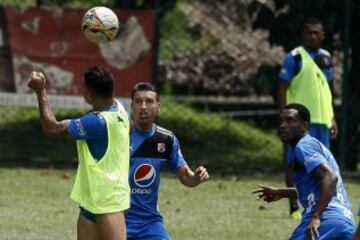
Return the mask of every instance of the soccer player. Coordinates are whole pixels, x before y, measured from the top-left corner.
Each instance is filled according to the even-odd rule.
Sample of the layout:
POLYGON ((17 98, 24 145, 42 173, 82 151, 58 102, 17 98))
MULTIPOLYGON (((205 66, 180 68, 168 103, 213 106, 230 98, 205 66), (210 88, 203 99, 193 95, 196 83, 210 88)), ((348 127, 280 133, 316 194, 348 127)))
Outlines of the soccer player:
MULTIPOLYGON (((310 18, 303 22, 301 35, 302 39, 302 45, 295 48, 285 56, 281 70, 279 74, 278 91, 278 100, 280 112, 288 103, 300 103, 309 109, 312 117, 312 121, 309 128, 309 134, 316 138, 328 148, 330 147, 330 137, 335 138, 338 133, 337 125, 334 117, 331 88, 333 81, 332 59, 330 53, 320 47, 324 39, 324 32, 322 23, 317 18, 310 18)), ((290 200, 290 214, 296 218, 298 208, 297 201, 290 200)), ((286 169, 285 174, 285 179, 288 187, 292 187, 293 185, 290 169, 286 169)), ((286 146, 284 158, 289 158, 291 154, 286 146)))
POLYGON ((154 121, 159 111, 160 103, 159 98, 159 94, 155 88, 151 83, 139 83, 134 86, 131 97, 132 97, 131 106, 134 128, 130 138, 131 148, 130 169, 131 207, 126 213, 127 236, 129 240, 165 240, 170 238, 165 228, 163 220, 157 205, 160 180, 160 172, 162 167, 166 164, 170 167, 171 171, 175 173, 181 183, 188 187, 195 187, 209 179, 209 175, 206 169, 201 165, 193 171, 189 168, 185 161, 181 152, 178 140, 173 133, 155 124, 154 121))
POLYGON ((76 140, 79 163, 75 182, 71 198, 80 204, 80 211, 77 224, 78 240, 117 240, 126 239, 126 225, 123 211, 130 207, 130 190, 128 182, 129 170, 129 123, 127 113, 121 104, 114 99, 114 81, 110 72, 103 67, 93 67, 86 70, 84 74, 84 85, 83 94, 86 101, 93 107, 92 111, 80 118, 60 121, 56 119, 48 104, 46 86, 46 79, 42 72, 32 71, 27 85, 35 91, 38 100, 41 124, 44 133, 51 137, 69 137, 76 140))
POLYGON ((294 180, 296 188, 278 188, 260 185, 260 188, 252 192, 258 194, 258 198, 268 202, 276 201, 282 198, 298 198, 304 209, 302 216, 302 220, 291 236, 290 240, 318 239, 323 240, 328 239, 351 240, 355 231, 355 224, 353 218, 349 201, 342 180, 337 163, 328 149, 318 140, 309 135, 310 114, 308 109, 304 105, 294 103, 286 106, 280 115, 280 121, 279 134, 282 141, 288 143, 294 152, 294 158, 290 159, 288 163, 294 171, 294 180))

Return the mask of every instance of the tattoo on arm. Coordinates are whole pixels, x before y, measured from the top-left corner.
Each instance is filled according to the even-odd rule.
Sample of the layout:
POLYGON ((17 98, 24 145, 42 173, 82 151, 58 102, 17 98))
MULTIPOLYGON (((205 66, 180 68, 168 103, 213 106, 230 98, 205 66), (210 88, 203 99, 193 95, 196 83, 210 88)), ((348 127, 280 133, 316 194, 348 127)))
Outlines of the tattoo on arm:
POLYGON ((68 129, 67 131, 68 124, 68 120, 66 120, 58 122, 51 109, 48 103, 47 97, 46 90, 42 90, 38 92, 37 91, 37 95, 39 103, 39 110, 41 123, 43 131, 46 135, 53 137, 64 137, 69 136, 68 129))

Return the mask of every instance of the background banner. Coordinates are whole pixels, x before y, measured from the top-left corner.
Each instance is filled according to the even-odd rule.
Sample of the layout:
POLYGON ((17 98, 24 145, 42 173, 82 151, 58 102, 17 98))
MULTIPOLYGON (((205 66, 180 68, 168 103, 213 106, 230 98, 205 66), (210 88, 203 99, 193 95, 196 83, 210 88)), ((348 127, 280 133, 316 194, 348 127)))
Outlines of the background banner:
MULTIPOLYGON (((33 69, 42 69, 48 77, 48 91, 52 98, 68 96, 81 96, 82 80, 83 73, 89 66, 102 65, 109 69, 113 74, 116 80, 116 96, 123 97, 129 97, 134 84, 141 81, 151 81, 153 72, 153 45, 155 34, 155 13, 150 10, 116 10, 120 23, 120 33, 115 40, 107 43, 95 44, 88 41, 83 35, 81 28, 82 17, 86 11, 76 10, 52 9, 34 8, 22 9, 11 7, 2 7, 0 15, 0 62, 1 66, 0 73, 0 104, 9 104, 32 105, 33 101, 24 103, 25 95, 32 93, 26 86, 28 76, 33 69), (21 101, 15 100, 20 97, 21 101)), ((52 101, 61 106, 64 101, 52 101)))

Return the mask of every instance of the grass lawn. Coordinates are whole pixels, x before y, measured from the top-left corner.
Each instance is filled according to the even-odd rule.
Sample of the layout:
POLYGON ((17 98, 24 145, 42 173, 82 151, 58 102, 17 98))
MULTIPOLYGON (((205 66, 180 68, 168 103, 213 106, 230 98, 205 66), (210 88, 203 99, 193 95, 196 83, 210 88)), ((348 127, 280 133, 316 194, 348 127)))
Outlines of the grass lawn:
MULTIPOLYGON (((256 201, 250 193, 259 183, 271 184, 282 186, 282 177, 244 177, 223 179, 214 177, 207 183, 195 189, 189 189, 184 187, 174 178, 169 175, 164 175, 162 181, 159 206, 165 218, 167 227, 173 239, 187 240, 191 239, 202 240, 226 240, 239 239, 254 240, 263 239, 272 240, 286 239, 298 222, 289 218, 288 213, 287 201, 283 200, 270 205, 256 201)), ((70 175, 70 179, 63 179, 61 170, 29 169, 18 168, 12 169, 0 168, 1 183, 0 192, 0 240, 63 240, 76 239, 76 220, 78 213, 77 205, 68 198, 71 190, 74 178, 74 171, 67 171, 70 175)), ((360 197, 360 190, 354 182, 345 180, 355 212, 358 206, 360 197)))

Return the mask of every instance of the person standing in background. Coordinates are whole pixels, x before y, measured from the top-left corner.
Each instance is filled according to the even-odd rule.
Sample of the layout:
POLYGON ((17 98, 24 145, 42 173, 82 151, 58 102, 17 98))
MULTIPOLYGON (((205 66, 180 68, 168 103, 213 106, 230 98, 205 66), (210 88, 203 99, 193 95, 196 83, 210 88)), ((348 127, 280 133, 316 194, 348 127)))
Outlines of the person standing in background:
MULTIPOLYGON (((279 74, 278 91, 278 101, 280 113, 288 103, 300 103, 307 107, 310 111, 312 118, 309 129, 309 134, 317 139, 328 148, 330 148, 330 137, 337 138, 338 130, 334 115, 332 100, 332 88, 333 76, 332 61, 330 53, 320 47, 324 39, 324 32, 322 23, 317 18, 308 18, 303 24, 301 33, 302 41, 302 46, 297 47, 285 56, 281 70, 279 74)), ((299 208, 296 200, 290 199, 290 215, 295 218, 300 218, 300 213, 299 208)), ((286 184, 289 188, 293 186, 292 174, 290 169, 286 166, 285 175, 286 184)), ((290 146, 284 145, 284 162, 289 161, 293 155, 290 146)))

